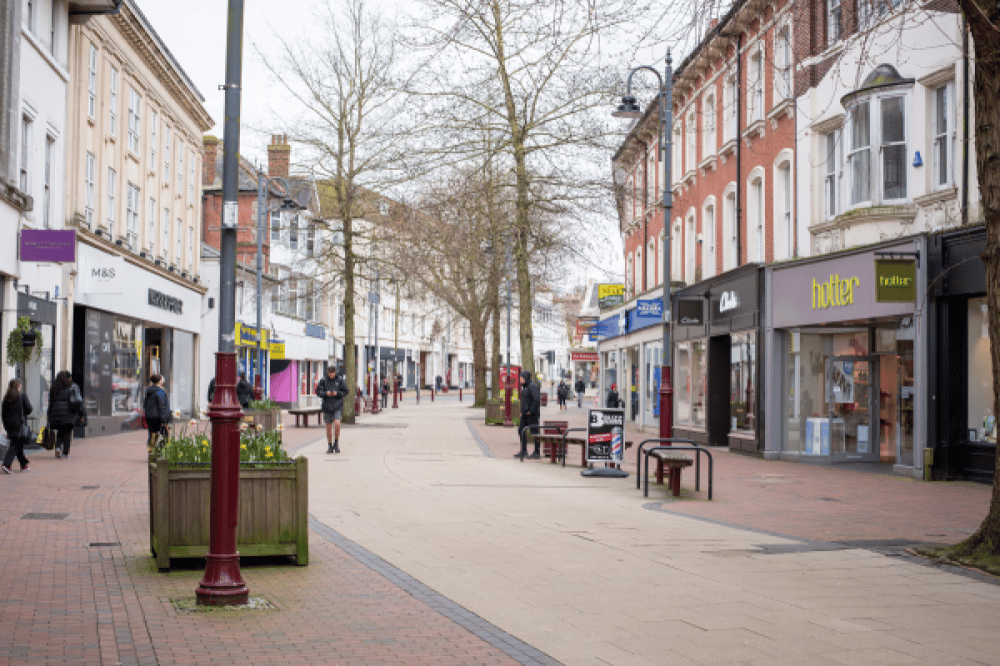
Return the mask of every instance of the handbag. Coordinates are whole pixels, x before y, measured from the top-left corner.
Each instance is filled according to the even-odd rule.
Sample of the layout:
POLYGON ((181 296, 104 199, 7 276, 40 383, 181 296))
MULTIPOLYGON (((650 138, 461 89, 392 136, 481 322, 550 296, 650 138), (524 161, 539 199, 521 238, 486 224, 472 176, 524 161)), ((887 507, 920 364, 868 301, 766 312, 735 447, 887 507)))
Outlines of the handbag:
POLYGON ((74 425, 80 427, 86 427, 88 424, 88 416, 85 408, 81 406, 77 415, 74 425))
POLYGON ((30 441, 32 438, 32 432, 31 427, 27 420, 24 410, 24 398, 23 393, 20 396, 19 405, 21 413, 21 424, 17 434, 17 437, 22 440, 30 441))
POLYGON ((46 450, 53 450, 55 445, 55 432, 49 425, 41 429, 36 440, 36 443, 46 450))

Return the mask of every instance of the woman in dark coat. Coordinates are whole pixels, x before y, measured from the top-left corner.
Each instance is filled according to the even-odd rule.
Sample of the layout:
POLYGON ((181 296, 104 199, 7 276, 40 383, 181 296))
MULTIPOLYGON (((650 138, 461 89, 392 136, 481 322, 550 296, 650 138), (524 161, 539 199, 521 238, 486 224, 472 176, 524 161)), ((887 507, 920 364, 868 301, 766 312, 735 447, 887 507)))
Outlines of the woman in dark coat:
POLYGON ((27 439, 20 436, 22 425, 27 422, 27 416, 34 410, 27 397, 21 390, 21 385, 19 379, 12 379, 9 383, 9 387, 3 399, 2 406, 2 423, 9 441, 9 446, 2 465, 2 472, 6 474, 12 474, 11 466, 16 455, 22 471, 29 471, 29 462, 24 453, 24 446, 28 443, 27 439))
POLYGON ((59 458, 69 458, 73 429, 83 404, 83 399, 79 387, 73 382, 71 373, 66 370, 58 372, 50 393, 48 411, 48 426, 54 429, 56 433, 55 456, 59 458))
POLYGON ((146 389, 144 401, 144 413, 150 440, 156 435, 165 431, 172 420, 168 396, 163 386, 164 380, 160 374, 152 374, 150 378, 150 386, 146 389))
POLYGON ((606 407, 608 408, 615 409, 620 408, 620 398, 618 393, 616 384, 612 384, 606 400, 606 407))

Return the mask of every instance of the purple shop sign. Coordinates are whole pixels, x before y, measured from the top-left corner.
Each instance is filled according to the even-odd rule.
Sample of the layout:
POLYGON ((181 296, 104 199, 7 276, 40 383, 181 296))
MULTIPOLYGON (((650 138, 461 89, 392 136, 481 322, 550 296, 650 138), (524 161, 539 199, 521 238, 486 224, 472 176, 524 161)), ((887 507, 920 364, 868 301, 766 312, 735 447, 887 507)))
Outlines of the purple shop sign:
POLYGON ((75 262, 75 253, 76 247, 75 230, 37 230, 23 229, 20 235, 20 259, 24 261, 47 262, 75 262))

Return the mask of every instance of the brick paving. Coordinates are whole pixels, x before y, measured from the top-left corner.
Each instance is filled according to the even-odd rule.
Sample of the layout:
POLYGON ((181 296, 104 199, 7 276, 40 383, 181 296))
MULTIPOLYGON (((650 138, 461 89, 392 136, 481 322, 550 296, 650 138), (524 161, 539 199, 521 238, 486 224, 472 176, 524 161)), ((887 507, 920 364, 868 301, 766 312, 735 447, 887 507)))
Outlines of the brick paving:
MULTIPOLYGON (((301 568, 270 560, 244 562, 243 572, 253 595, 263 595, 276 609, 197 612, 178 610, 173 600, 190 602, 203 571, 199 566, 156 572, 149 551, 145 437, 141 432, 75 441, 70 460, 55 460, 50 451, 31 451, 32 471, 0 477, 0 554, 5 564, 0 575, 0 620, 7 631, 0 638, 0 666, 26 664, 182 665, 211 663, 294 664, 552 664, 555 660, 494 626, 320 522, 311 520, 310 566, 301 568)), ((721 451, 716 454, 715 501, 705 502, 705 488, 695 493, 690 470, 685 472, 682 498, 674 501, 661 486, 652 488, 647 508, 804 540, 857 544, 953 542, 976 528, 989 503, 989 487, 965 483, 924 483, 887 475, 757 459, 721 451)), ((486 455, 509 459, 518 449, 514 430, 482 425, 482 412, 470 409, 467 423, 486 455)), ((323 440, 322 428, 285 428, 286 449, 294 450, 323 440)), ((574 405, 562 413, 553 404, 543 410, 543 420, 567 420, 582 427, 586 415, 574 405)), ((346 426, 344 438, 357 447, 360 439, 346 426)), ((634 474, 634 452, 626 460, 626 469, 634 474)), ((438 398, 455 407, 454 395, 438 398)), ((628 434, 636 442, 644 436, 628 434)))

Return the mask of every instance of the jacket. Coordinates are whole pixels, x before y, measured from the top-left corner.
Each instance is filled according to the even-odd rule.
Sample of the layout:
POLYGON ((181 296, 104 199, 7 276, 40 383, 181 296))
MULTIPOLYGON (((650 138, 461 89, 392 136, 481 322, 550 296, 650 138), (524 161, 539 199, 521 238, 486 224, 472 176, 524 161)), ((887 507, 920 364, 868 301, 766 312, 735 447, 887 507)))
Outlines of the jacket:
POLYGON ((151 386, 146 389, 144 401, 144 415, 147 421, 152 420, 158 420, 165 424, 172 422, 172 415, 167 394, 165 390, 158 386, 151 386))
POLYGON ((245 409, 253 398, 253 385, 245 379, 241 378, 237 381, 236 390, 237 399, 241 406, 245 409))
POLYGON ((82 396, 79 388, 75 383, 71 383, 67 386, 53 389, 50 394, 47 416, 49 425, 54 426, 74 425, 78 414, 83 404, 82 396))
POLYGON ((620 400, 618 392, 614 390, 609 390, 609 391, 606 403, 606 407, 609 408, 616 409, 620 407, 620 400))
POLYGON ((216 381, 214 377, 210 381, 208 389, 208 393, 207 395, 209 404, 213 401, 215 392, 216 385, 216 381))
POLYGON ((586 388, 585 382, 581 379, 578 379, 574 387, 576 392, 581 393, 585 392, 586 388))
POLYGON ((522 419, 527 416, 533 419, 537 419, 540 415, 540 389, 538 384, 532 381, 531 372, 525 371, 521 373, 522 380, 526 380, 526 384, 522 387, 520 395, 520 411, 522 419))
POLYGON ((317 384, 316 395, 322 398, 322 408, 324 412, 335 412, 342 409, 344 397, 348 394, 346 383, 341 375, 337 374, 332 380, 327 376, 323 377, 317 384), (335 394, 327 397, 326 392, 332 392, 335 394))
POLYGON ((3 400, 2 405, 2 424, 9 438, 15 437, 20 430, 23 423, 27 420, 27 416, 32 413, 33 408, 25 393, 21 392, 16 400, 3 400))

